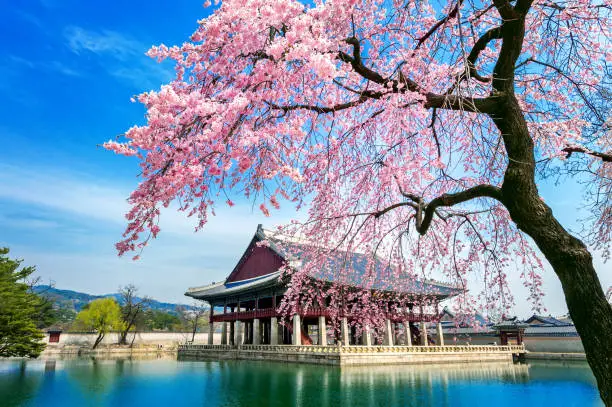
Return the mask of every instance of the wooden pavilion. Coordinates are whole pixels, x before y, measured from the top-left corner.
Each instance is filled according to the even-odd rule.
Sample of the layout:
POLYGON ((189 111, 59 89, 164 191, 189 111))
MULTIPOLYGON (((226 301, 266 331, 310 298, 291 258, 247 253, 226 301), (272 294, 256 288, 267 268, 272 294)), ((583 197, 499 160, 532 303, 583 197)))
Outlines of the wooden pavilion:
MULTIPOLYGON (((286 290, 286 281, 282 281, 280 268, 285 264, 298 268, 304 259, 296 259, 294 250, 290 256, 286 251, 287 243, 299 252, 301 243, 294 241, 288 242, 259 225, 249 245, 229 276, 222 282, 187 289, 186 296, 210 303, 210 326, 209 345, 213 344, 214 330, 221 324, 221 345, 231 346, 246 345, 313 345, 326 346, 331 344, 372 346, 376 342, 386 345, 430 346, 434 343, 427 334, 427 324, 437 323, 439 345, 444 345, 439 320, 438 303, 461 292, 459 288, 443 283, 431 281, 418 281, 411 285, 410 292, 396 292, 392 286, 379 285, 368 288, 383 294, 392 301, 395 296, 409 297, 410 301, 403 310, 386 313, 385 328, 377 332, 368 328, 358 331, 353 323, 356 317, 348 313, 340 316, 340 332, 327 332, 331 316, 329 310, 318 305, 305 306, 289 318, 283 318, 278 306, 286 290), (434 308, 434 312, 427 313, 425 303, 434 308)), ((365 255, 352 253, 350 265, 357 277, 354 285, 358 286, 359 277, 364 273, 365 255)), ((327 282, 332 282, 332 274, 312 277, 327 282)))

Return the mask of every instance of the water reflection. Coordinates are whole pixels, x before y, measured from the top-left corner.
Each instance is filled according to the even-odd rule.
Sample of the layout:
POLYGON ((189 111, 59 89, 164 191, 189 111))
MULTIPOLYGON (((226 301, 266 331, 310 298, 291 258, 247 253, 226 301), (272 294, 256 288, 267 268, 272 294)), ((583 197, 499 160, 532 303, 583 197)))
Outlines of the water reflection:
POLYGON ((343 367, 340 372, 340 388, 349 405, 361 403, 364 398, 368 400, 367 405, 376 405, 381 401, 389 405, 422 405, 443 406, 456 404, 449 396, 453 386, 488 382, 525 383, 529 381, 529 366, 525 364, 499 363, 489 363, 485 364, 465 364, 415 365, 410 366, 402 365, 385 366, 343 367))
POLYGON ((592 376, 586 364, 551 363, 521 364, 504 363, 376 366, 335 367, 247 361, 203 362, 190 361, 121 359, 117 360, 77 359, 52 361, 0 361, 0 405, 17 406, 133 406, 137 405, 242 406, 437 406, 512 405, 518 402, 524 407, 541 405, 588 406, 601 406, 592 376))

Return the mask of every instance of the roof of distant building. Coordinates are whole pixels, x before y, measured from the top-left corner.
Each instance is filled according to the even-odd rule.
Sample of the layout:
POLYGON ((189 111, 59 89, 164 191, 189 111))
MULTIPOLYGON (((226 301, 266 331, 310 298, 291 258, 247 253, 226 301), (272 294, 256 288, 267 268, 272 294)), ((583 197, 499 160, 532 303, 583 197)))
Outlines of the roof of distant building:
POLYGON ((551 316, 543 316, 535 314, 529 318, 524 322, 531 325, 557 326, 563 326, 572 325, 571 323, 562 321, 551 316))

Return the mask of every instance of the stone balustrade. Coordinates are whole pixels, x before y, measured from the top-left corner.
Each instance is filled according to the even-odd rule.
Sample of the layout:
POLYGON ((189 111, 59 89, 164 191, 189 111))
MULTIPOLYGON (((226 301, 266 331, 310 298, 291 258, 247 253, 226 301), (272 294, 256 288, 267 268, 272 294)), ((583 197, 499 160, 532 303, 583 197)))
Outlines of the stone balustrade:
POLYGON ((184 344, 183 344, 179 346, 179 351, 217 350, 220 351, 238 349, 241 351, 250 351, 280 353, 317 353, 321 354, 340 353, 345 354, 366 353, 370 354, 375 353, 477 353, 485 354, 496 353, 518 354, 526 352, 524 345, 457 345, 435 346, 386 346, 382 345, 370 346, 350 345, 352 346, 339 346, 331 345, 327 346, 309 345, 243 345, 236 347, 229 345, 184 344))

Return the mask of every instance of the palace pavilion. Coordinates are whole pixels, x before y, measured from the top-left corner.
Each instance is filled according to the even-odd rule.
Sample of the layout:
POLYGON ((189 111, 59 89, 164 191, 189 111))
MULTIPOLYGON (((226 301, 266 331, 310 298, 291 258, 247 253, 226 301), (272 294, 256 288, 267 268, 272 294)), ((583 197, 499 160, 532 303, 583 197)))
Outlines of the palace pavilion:
MULTIPOLYGON (((280 237, 259 225, 255 234, 243 255, 225 281, 201 287, 189 288, 185 295, 210 303, 210 332, 208 344, 213 345, 214 333, 221 323, 221 345, 229 346, 248 345, 316 345, 320 346, 341 345, 356 345, 369 346, 378 345, 437 346, 444 345, 438 303, 460 293, 460 289, 451 285, 433 281, 418 281, 412 284, 410 292, 395 292, 394 287, 381 285, 368 288, 393 298, 394 294, 408 296, 411 302, 401 312, 387 313, 384 327, 381 332, 369 329, 357 330, 351 314, 339 315, 340 330, 328 330, 331 319, 330 311, 318 305, 304 307, 290 318, 283 318, 278 306, 286 290, 286 283, 281 277, 280 269, 285 263, 299 268, 300 262, 286 253, 280 237), (426 331, 435 322, 437 334, 435 340, 426 331), (424 312, 426 302, 435 312, 424 312)), ((365 255, 352 253, 350 266, 357 277, 356 282, 363 273, 365 255)), ((333 279, 333 273, 314 277, 329 282, 333 279)), ((291 241, 291 247, 300 249, 300 242, 291 241)))

